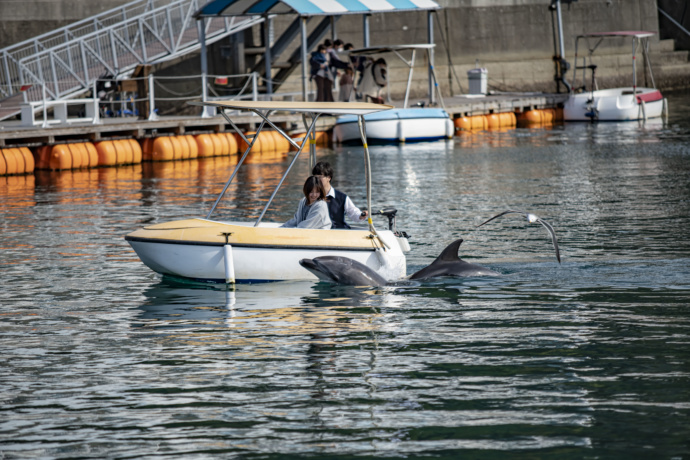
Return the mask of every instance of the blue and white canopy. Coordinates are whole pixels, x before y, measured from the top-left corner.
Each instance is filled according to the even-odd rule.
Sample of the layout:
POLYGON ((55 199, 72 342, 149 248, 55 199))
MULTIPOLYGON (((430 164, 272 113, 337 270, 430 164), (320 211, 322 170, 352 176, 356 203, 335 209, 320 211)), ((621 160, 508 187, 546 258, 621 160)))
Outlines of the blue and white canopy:
POLYGON ((195 13, 195 17, 232 16, 241 16, 275 14, 296 14, 302 16, 320 16, 354 14, 361 14, 384 13, 441 9, 439 5, 433 0, 212 0, 195 13))

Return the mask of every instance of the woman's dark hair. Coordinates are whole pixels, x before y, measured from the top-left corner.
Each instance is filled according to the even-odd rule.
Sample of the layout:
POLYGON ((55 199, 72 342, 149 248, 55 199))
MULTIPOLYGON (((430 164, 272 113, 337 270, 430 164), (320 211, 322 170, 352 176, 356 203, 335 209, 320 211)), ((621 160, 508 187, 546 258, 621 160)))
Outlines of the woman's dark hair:
POLYGON ((337 47, 344 44, 344 42, 340 39, 336 39, 333 43, 335 47, 337 47))
POLYGON ((354 49, 354 45, 352 43, 348 43, 344 45, 344 49, 347 50, 349 50, 354 49))
POLYGON ((320 177, 314 175, 307 178, 303 188, 303 192, 307 200, 308 205, 309 203, 309 194, 316 188, 318 189, 321 200, 326 200, 326 193, 324 188, 320 177))
POLYGON ((334 172, 332 167, 331 167, 330 163, 326 162, 319 162, 312 168, 312 175, 317 176, 324 176, 329 177, 332 181, 334 172))
POLYGON ((325 39, 324 41, 324 45, 327 47, 331 47, 333 46, 333 42, 329 39, 325 39))
POLYGON ((317 52, 322 52, 327 50, 327 49, 326 45, 320 44, 317 48, 317 52))

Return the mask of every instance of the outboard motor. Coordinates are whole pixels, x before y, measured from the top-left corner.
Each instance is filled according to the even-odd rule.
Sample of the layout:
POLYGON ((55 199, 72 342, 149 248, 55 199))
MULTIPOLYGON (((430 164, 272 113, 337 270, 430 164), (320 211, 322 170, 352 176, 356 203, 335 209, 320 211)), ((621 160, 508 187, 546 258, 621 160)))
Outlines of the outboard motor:
POLYGON ((407 233, 403 231, 399 232, 396 228, 396 221, 397 209, 391 207, 387 207, 374 212, 371 214, 378 215, 382 215, 388 218, 389 230, 393 232, 397 239, 403 252, 410 252, 410 247, 409 243, 407 240, 411 237, 407 233))

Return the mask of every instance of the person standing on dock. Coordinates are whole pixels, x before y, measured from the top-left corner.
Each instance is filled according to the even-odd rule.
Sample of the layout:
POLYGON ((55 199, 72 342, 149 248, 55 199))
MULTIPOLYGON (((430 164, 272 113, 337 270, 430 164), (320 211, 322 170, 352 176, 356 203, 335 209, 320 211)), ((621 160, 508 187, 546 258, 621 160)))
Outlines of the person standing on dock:
POLYGON ((315 80, 317 89, 316 102, 333 102, 331 72, 329 65, 329 57, 326 45, 323 44, 318 46, 316 51, 312 53, 310 60, 311 73, 310 71, 311 79, 315 80))
POLYGON ((318 162, 312 169, 312 176, 320 176, 328 199, 328 207, 330 218, 332 222, 332 228, 337 229, 347 229, 351 228, 345 221, 345 215, 351 220, 355 222, 365 220, 368 215, 368 211, 362 211, 354 205, 351 199, 345 194, 335 189, 330 185, 334 174, 333 169, 328 162, 318 162))

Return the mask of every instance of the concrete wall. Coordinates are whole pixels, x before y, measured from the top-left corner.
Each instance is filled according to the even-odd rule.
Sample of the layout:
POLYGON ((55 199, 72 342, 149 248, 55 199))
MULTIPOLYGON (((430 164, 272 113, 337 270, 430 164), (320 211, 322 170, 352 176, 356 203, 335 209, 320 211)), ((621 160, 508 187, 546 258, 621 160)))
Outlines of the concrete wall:
MULTIPOLYGON (((467 71, 477 65, 487 68, 490 89, 501 91, 555 91, 554 74, 554 36, 553 13, 549 8, 550 0, 437 0, 445 9, 433 14, 436 71, 443 94, 467 92, 467 71)), ((573 63, 574 35, 585 32, 620 30, 659 30, 656 0, 580 0, 562 6, 566 59, 573 63)), ((45 31, 124 4, 122 0, 1 0, 0 5, 1 28, 0 46, 19 41, 45 31)), ((370 45, 401 43, 427 43, 427 13, 374 14, 370 19, 370 45)), ((631 72, 629 42, 622 42, 617 45, 598 49, 601 82, 612 81, 627 83, 631 72)), ((360 15, 342 16, 337 23, 337 37, 360 48, 363 44, 363 21, 360 15)), ((227 39, 211 48, 209 62, 211 74, 231 74, 239 61, 220 50, 237 42, 227 39)), ((407 70, 395 57, 389 57, 391 95, 400 96, 406 83, 407 70)), ((428 91, 425 57, 418 56, 412 98, 422 98, 428 91)), ((197 74, 199 69, 198 59, 192 56, 177 61, 178 68, 173 74, 197 74)), ((302 91, 299 67, 280 91, 302 91)), ((679 63, 676 70, 686 76, 667 86, 690 85, 689 71, 679 63)), ((276 36, 291 21, 293 17, 279 17, 275 19, 276 36)), ((254 33, 248 35, 247 46, 261 44, 257 26, 254 33)), ((658 86, 664 87, 666 78, 655 71, 658 86)), ((688 5, 685 0, 659 0, 667 3, 688 5)), ((299 46, 296 39, 286 54, 299 46)), ((310 28, 314 27, 320 18, 310 20, 310 28)), ((662 48, 656 39, 652 50, 662 48)), ((565 76, 571 81, 572 71, 565 76)), ((157 73, 164 72, 159 65, 157 73)))
MULTIPOLYGON (((490 89, 501 91, 557 91, 554 79, 554 25, 555 13, 549 9, 550 0, 440 0, 443 10, 434 14, 435 68, 442 90, 446 94, 468 91, 467 71, 478 65, 487 68, 490 89)), ((575 35, 586 32, 624 30, 658 30, 658 20, 655 0, 581 0, 562 7, 565 52, 567 61, 573 62, 575 35)), ((371 45, 397 43, 427 43, 427 13, 403 13, 372 16, 370 20, 371 45)), ((629 40, 600 46, 597 50, 600 62, 599 74, 602 82, 609 80, 629 84, 632 67, 630 56, 631 48, 629 40)), ((337 35, 346 42, 350 41, 357 47, 363 44, 361 16, 343 16, 337 24, 337 35)), ((391 93, 395 95, 400 93, 406 82, 407 72, 398 60, 392 57, 388 61, 392 86, 391 93)), ((428 91, 424 59, 419 57, 412 97, 423 97, 428 91)), ((300 85, 291 85, 289 90, 298 90, 300 85)), ((565 77, 572 79, 572 71, 565 77)))
POLYGON ((128 0, 0 0, 0 49, 5 47, 26 40, 54 29, 63 27, 79 20, 92 16, 128 3, 128 0))

